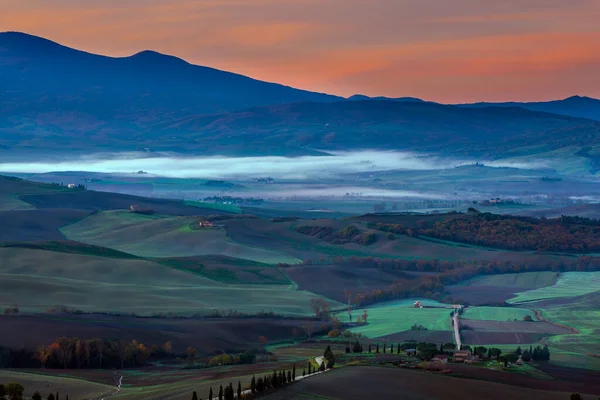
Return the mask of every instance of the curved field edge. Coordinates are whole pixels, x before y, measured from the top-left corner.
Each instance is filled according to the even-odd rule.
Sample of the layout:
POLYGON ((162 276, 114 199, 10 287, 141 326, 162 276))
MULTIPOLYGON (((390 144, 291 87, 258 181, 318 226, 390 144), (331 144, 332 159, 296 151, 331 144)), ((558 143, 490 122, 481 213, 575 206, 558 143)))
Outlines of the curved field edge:
POLYGON ((52 393, 58 392, 63 395, 68 395, 74 399, 96 399, 115 393, 116 387, 100 383, 78 378, 51 375, 39 373, 21 372, 6 370, 0 370, 0 382, 16 382, 22 384, 25 388, 25 397, 30 397, 35 391, 39 391, 44 397, 52 393))
POLYGON ((284 254, 259 247, 237 243, 229 238, 225 230, 220 228, 190 229, 191 224, 197 223, 197 219, 193 217, 173 217, 156 215, 150 216, 132 216, 128 211, 104 211, 88 217, 75 223, 61 228, 61 232, 69 239, 100 246, 107 247, 142 257, 162 258, 167 257, 179 257, 217 254, 271 264, 284 263, 297 264, 300 260, 284 254))
MULTIPOLYGON (((152 315, 169 312, 178 315, 209 315, 215 312, 232 310, 248 314, 271 312, 278 314, 304 316, 311 314, 310 301, 321 296, 305 291, 299 290, 285 279, 276 283, 241 284, 220 282, 203 275, 165 265, 154 260, 107 258, 91 255, 60 253, 40 249, 0 248, 0 304, 7 306, 17 303, 23 311, 44 312, 58 304, 88 312, 135 313, 141 315, 152 315)), ((265 270, 279 275, 278 268, 268 265, 265 270)), ((339 303, 330 301, 333 307, 342 307, 339 303)), ((250 263, 241 259, 242 264, 250 263)))
POLYGON ((506 301, 511 304, 519 304, 551 299, 558 298, 564 298, 580 296, 600 290, 600 270, 593 272, 565 272, 560 275, 555 285, 545 287, 526 291, 519 293, 514 297, 506 301))

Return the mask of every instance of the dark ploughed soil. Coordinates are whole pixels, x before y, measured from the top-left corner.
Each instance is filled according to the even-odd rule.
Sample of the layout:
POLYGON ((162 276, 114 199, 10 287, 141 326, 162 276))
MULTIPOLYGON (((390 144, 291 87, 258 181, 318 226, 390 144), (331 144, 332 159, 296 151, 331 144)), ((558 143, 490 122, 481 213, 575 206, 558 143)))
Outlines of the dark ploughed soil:
POLYGON ((185 205, 182 201, 165 199, 149 198, 135 196, 116 193, 93 191, 89 190, 87 191, 79 191, 60 193, 20 196, 21 200, 29 203, 40 209, 57 208, 68 208, 94 211, 99 210, 128 209, 133 204, 137 205, 141 208, 150 208, 155 212, 161 214, 189 216, 199 215, 203 216, 227 213, 217 210, 194 207, 185 205))
MULTIPOLYGON (((495 378, 495 371, 480 369, 488 375, 484 378, 490 381, 476 380, 464 380, 444 375, 394 368, 366 367, 349 367, 335 370, 296 383, 267 396, 268 400, 301 399, 312 398, 354 400, 381 399, 424 400, 480 399, 493 400, 522 399, 567 400, 574 388, 585 389, 580 385, 551 381, 536 381, 523 376, 531 381, 531 388, 500 383, 495 378)), ((580 393, 593 393, 593 390, 580 390, 580 393)))
POLYGON ((594 394, 596 397, 600 395, 600 373, 593 371, 558 366, 550 363, 540 363, 536 367, 552 376, 554 380, 548 380, 536 379, 515 373, 503 371, 495 371, 479 367, 462 364, 451 364, 450 368, 454 375, 463 376, 476 379, 490 380, 496 382, 519 386, 539 389, 544 390, 577 392, 582 393, 594 394))
POLYGON ((528 344, 537 342, 543 334, 538 333, 516 332, 481 332, 466 330, 461 330, 461 334, 463 337, 463 344, 470 345, 484 345, 492 343, 495 344, 528 344))
POLYGON ((460 299, 462 303, 467 303, 473 305, 483 305, 503 303, 509 299, 515 297, 515 292, 520 291, 525 289, 517 289, 504 286, 475 286, 451 285, 446 287, 446 290, 450 293, 453 298, 460 299))
POLYGON ((483 332, 499 332, 522 333, 558 334, 569 334, 574 332, 571 329, 557 326, 546 322, 542 322, 538 321, 534 322, 520 321, 497 321, 481 320, 461 319, 461 325, 466 333, 463 327, 467 326, 480 333, 483 332))
POLYGON ((394 282, 405 279, 412 280, 417 277, 401 271, 386 271, 373 268, 361 268, 350 265, 305 265, 286 268, 283 270, 301 289, 310 291, 338 301, 344 303, 348 301, 345 295, 345 290, 348 289, 353 293, 368 293, 375 289, 380 289, 388 287, 394 282))
POLYGON ((400 332, 378 338, 378 339, 383 339, 393 343, 397 342, 400 343, 411 340, 414 340, 418 342, 441 343, 448 343, 453 342, 454 339, 452 331, 408 331, 400 332))
POLYGON ((66 239, 58 230, 63 226, 73 223, 84 218, 90 214, 89 210, 66 209, 47 209, 43 210, 30 210, 0 211, 0 242, 29 241, 62 240, 66 239))
POLYGON ((259 337, 265 336, 269 342, 294 338, 294 327, 297 332, 302 332, 301 326, 303 322, 299 320, 287 320, 248 318, 232 319, 220 318, 199 320, 117 317, 93 315, 48 314, 39 316, 27 316, 23 315, 11 316, 0 315, 0 343, 6 347, 35 349, 40 345, 46 345, 63 336, 90 339, 95 338, 137 340, 148 345, 158 345, 172 340, 174 351, 185 353, 188 346, 193 346, 202 354, 212 354, 216 352, 241 351, 259 345, 259 337))

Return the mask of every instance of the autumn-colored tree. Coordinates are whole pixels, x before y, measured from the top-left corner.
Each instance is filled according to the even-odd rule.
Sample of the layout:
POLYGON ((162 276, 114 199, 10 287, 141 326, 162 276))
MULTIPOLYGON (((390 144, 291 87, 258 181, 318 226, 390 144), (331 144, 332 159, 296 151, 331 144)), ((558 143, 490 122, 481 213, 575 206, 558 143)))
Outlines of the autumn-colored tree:
POLYGON ((165 342, 162 346, 163 351, 167 354, 170 355, 173 353, 173 345, 172 341, 165 342))
POLYGON ((187 359, 190 364, 193 364, 195 361, 197 350, 194 348, 190 346, 187 350, 187 359))

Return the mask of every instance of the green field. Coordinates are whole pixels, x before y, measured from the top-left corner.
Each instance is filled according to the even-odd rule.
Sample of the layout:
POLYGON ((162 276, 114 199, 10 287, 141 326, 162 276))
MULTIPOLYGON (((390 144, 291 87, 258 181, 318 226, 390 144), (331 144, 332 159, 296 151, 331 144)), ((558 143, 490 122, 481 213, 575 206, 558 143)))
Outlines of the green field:
POLYGON ((600 271, 595 272, 567 272, 561 275, 555 285, 522 292, 515 297, 506 302, 515 304, 540 300, 565 297, 574 297, 591 293, 600 289, 600 271))
MULTIPOLYGON (((414 299, 390 302, 366 308, 368 315, 368 325, 358 327, 350 329, 352 332, 362 334, 368 337, 375 338, 410 330, 413 325, 422 325, 429 330, 435 330, 439 331, 452 329, 450 313, 451 309, 441 308, 413 308, 414 299)), ((431 305, 445 307, 446 305, 430 300, 421 299, 421 302, 425 305, 431 305)), ((337 315, 342 320, 347 319, 347 313, 344 312, 337 315)), ((355 313, 357 316, 363 312, 355 313)))
POLYGON ((23 180, 19 179, 0 175, 0 186, 2 190, 0 193, 0 211, 25 210, 35 209, 36 208, 32 205, 19 199, 19 196, 33 194, 45 194, 58 193, 68 191, 76 191, 81 189, 70 189, 65 186, 47 184, 23 180))
POLYGON ((44 399, 51 393, 58 393, 62 395, 69 395, 69 398, 76 400, 83 399, 100 398, 111 394, 115 391, 115 387, 85 380, 66 377, 55 376, 38 373, 29 373, 4 370, 0 370, 0 383, 16 382, 24 386, 25 390, 24 397, 29 398, 35 391, 39 391, 44 399))
POLYGON ((143 257, 180 257, 215 254, 271 264, 284 263, 298 263, 297 259, 277 252, 237 243, 229 239, 224 229, 190 229, 190 224, 194 223, 195 219, 191 217, 171 217, 156 215, 148 216, 131 213, 127 211, 105 211, 93 215, 75 223, 62 228, 61 231, 68 239, 110 248, 143 257))
POLYGON ((530 310, 521 308, 505 307, 468 307, 462 316, 466 319, 500 321, 514 321, 512 320, 522 321, 525 316, 531 316, 535 321, 535 314, 530 310))
MULTIPOLYGON (((224 284, 192 272, 173 268, 148 260, 112 258, 17 248, 0 248, 0 305, 5 307, 15 303, 24 311, 42 312, 56 305, 62 305, 86 311, 133 313, 148 315, 171 312, 178 315, 211 314, 215 309, 223 311, 234 310, 245 313, 270 312, 291 315, 311 315, 310 300, 319 296, 297 289, 294 285, 278 284, 224 284)), ((342 307, 339 303, 331 302, 332 307, 342 307)))
POLYGON ((540 272, 530 272, 493 275, 479 276, 459 283, 455 286, 487 286, 508 287, 515 288, 515 293, 521 288, 525 288, 529 289, 534 288, 540 288, 554 285, 557 281, 558 273, 550 271, 544 271, 540 272))

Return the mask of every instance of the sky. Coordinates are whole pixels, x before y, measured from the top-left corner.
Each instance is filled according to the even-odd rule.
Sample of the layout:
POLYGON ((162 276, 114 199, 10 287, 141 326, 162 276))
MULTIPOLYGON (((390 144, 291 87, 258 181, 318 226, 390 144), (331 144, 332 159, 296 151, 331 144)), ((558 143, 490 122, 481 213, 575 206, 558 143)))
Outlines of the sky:
POLYGON ((192 63, 240 73, 259 79, 311 90, 347 96, 357 93, 395 97, 412 96, 447 103, 483 101, 530 101, 563 98, 576 94, 600 98, 600 0, 0 0, 0 30, 24 32, 45 37, 71 47, 110 56, 126 56, 148 49, 177 56, 192 63))

